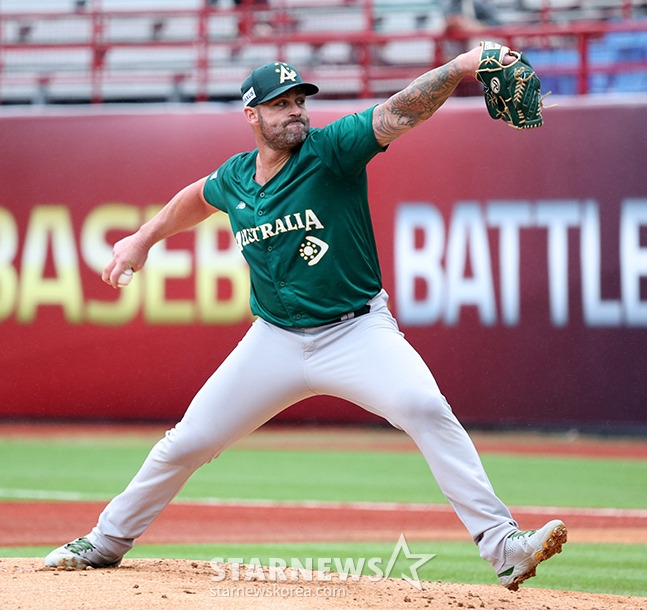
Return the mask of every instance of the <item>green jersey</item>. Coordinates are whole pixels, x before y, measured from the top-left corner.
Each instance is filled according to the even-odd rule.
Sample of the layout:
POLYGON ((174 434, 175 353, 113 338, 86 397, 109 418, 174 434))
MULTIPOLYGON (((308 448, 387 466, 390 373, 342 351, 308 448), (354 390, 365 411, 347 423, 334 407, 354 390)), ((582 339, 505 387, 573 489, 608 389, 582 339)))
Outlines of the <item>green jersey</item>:
POLYGON ((322 128, 312 128, 303 144, 296 149, 279 172, 262 187, 255 180, 257 150, 233 156, 207 178, 203 194, 207 202, 228 214, 237 243, 249 265, 251 286, 250 303, 252 313, 278 326, 300 328, 318 326, 340 320, 346 314, 360 309, 381 290, 382 282, 373 229, 369 210, 366 165, 382 148, 376 141, 372 127, 372 109, 346 116, 322 128))

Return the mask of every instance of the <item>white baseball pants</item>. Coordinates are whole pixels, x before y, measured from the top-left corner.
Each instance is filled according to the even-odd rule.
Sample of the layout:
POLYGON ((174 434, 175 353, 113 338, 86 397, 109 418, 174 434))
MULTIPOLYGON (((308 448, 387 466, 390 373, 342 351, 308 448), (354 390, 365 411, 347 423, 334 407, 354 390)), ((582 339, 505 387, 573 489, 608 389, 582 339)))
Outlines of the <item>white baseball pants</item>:
POLYGON ((345 399, 383 417, 410 436, 420 449, 441 489, 478 546, 481 555, 498 571, 504 562, 504 538, 518 527, 508 509, 495 494, 471 440, 456 418, 424 361, 404 338, 387 307, 388 295, 383 291, 370 302, 371 312, 355 319, 311 329, 282 329, 257 318, 243 339, 195 396, 181 421, 154 446, 141 468, 126 489, 108 504, 88 538, 108 557, 123 555, 179 491, 195 470, 215 457, 237 440, 251 432, 293 403, 314 395, 331 395, 345 399))

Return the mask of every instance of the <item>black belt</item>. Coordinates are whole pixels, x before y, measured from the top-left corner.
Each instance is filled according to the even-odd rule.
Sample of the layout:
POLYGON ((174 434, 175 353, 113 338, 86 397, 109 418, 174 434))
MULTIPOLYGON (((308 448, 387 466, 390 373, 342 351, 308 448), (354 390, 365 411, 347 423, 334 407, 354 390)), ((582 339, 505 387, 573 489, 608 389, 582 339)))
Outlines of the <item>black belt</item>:
POLYGON ((354 312, 350 312, 345 314, 340 317, 340 321, 344 321, 356 318, 364 315, 370 312, 371 309, 369 304, 365 304, 364 306, 354 312))

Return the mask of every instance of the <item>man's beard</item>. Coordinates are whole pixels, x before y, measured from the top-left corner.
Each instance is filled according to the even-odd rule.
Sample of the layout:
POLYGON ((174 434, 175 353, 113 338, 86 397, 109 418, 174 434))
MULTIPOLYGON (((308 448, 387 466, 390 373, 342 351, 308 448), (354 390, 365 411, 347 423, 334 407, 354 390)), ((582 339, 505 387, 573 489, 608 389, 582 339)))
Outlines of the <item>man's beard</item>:
POLYGON ((302 117, 298 119, 291 119, 282 123, 278 126, 271 125, 264 120, 261 111, 258 115, 261 132, 267 146, 275 150, 290 150, 296 146, 300 145, 306 138, 309 132, 310 122, 308 117, 302 117), (297 123, 298 128, 290 126, 293 123, 297 123))

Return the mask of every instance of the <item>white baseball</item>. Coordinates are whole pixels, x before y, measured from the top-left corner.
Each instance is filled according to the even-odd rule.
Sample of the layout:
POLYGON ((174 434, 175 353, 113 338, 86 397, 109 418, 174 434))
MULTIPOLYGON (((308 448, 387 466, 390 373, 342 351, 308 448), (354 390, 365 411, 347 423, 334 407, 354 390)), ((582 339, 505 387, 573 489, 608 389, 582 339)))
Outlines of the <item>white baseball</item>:
POLYGON ((119 277, 117 283, 118 287, 124 287, 129 284, 133 277, 133 270, 129 268, 124 271, 119 277))

